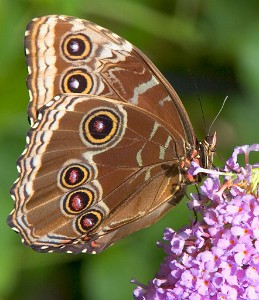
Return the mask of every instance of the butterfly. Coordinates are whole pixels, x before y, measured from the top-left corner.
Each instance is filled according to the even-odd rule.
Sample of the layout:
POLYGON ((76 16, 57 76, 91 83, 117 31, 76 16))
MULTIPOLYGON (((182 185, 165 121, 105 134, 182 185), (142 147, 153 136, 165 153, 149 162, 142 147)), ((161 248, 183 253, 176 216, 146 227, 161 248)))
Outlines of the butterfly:
POLYGON ((197 142, 191 123, 182 103, 174 89, 146 56, 130 43, 114 33, 91 22, 72 17, 57 15, 51 15, 33 19, 27 28, 25 36, 25 51, 29 74, 27 80, 30 97, 28 111, 31 127, 27 135, 25 148, 17 163, 19 177, 11 188, 11 195, 14 200, 14 208, 7 220, 9 226, 21 235, 24 244, 39 252, 99 253, 118 240, 157 221, 182 199, 187 184, 199 179, 188 176, 187 172, 191 162, 196 160, 203 168, 211 165, 216 140, 197 142))

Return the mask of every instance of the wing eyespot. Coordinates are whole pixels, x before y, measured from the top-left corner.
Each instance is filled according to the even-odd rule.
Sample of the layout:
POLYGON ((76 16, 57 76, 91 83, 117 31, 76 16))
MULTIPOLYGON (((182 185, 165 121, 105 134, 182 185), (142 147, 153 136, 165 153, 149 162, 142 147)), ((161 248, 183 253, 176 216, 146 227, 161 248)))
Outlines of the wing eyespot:
POLYGON ((119 117, 113 111, 102 109, 93 112, 89 115, 87 115, 83 122, 82 126, 83 132, 84 137, 87 142, 93 145, 104 144, 110 141, 115 137, 118 130, 119 124, 119 117))
POLYGON ((89 171, 84 165, 76 164, 73 164, 66 166, 61 172, 59 176, 60 176, 60 180, 59 181, 62 186, 69 189, 77 187, 81 185, 85 182, 86 182, 89 177, 89 171))
POLYGON ((89 55, 91 51, 91 43, 89 37, 81 33, 79 34, 71 34, 67 36, 66 37, 63 42, 61 47, 64 55, 67 59, 73 61, 78 60, 82 60, 89 56, 89 55))
POLYGON ((85 210, 91 206, 94 200, 94 192, 87 188, 80 188, 69 193, 66 197, 63 202, 64 206, 64 211, 68 214, 77 214, 85 210))
POLYGON ((76 229, 81 233, 85 233, 90 231, 97 227, 101 222, 103 220, 103 216, 101 212, 96 210, 92 210, 90 211, 89 211, 85 214, 79 217, 76 221, 76 229))
POLYGON ((63 78, 61 86, 64 93, 77 93, 88 94, 91 92, 93 85, 93 81, 91 76, 83 69, 73 69, 66 73, 66 74, 63 78))

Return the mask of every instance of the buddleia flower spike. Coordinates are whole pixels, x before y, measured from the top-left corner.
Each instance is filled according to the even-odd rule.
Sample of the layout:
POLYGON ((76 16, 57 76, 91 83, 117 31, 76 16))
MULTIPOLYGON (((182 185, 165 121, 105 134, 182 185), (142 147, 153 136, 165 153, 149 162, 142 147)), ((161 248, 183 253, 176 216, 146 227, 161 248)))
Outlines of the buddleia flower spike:
MULTIPOLYGON (((249 164, 249 155, 251 151, 259 151, 259 143, 250 146, 246 145, 235 148, 231 158, 227 160, 224 168, 225 174, 223 182, 221 172, 213 171, 204 182, 199 191, 199 195, 192 194, 193 200, 190 209, 194 206, 200 215, 200 220, 176 232, 170 228, 166 228, 164 234, 164 242, 159 244, 165 250, 166 256, 155 278, 149 282, 147 286, 140 284, 135 281, 138 285, 134 292, 135 300, 166 299, 259 299, 259 199, 258 194, 259 172, 259 164, 249 164), (245 155, 245 165, 241 166, 237 160, 241 155, 245 155)), ((207 171, 194 165, 190 172, 194 173, 207 171)))

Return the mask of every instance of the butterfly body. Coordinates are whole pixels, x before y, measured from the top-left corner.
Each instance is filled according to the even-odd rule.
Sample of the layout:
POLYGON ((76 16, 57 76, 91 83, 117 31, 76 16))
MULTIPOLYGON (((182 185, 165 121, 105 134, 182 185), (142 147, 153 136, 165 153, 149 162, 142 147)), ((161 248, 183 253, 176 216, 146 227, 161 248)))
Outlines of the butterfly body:
POLYGON ((15 201, 15 209, 8 218, 8 224, 21 235, 25 244, 40 252, 49 252, 98 253, 119 239, 131 233, 154 223, 181 200, 188 182, 186 163, 206 157, 209 165, 212 157, 212 145, 208 144, 201 148, 197 143, 189 118, 176 92, 146 56, 131 44, 110 31, 90 22, 66 16, 48 16, 35 19, 28 25, 25 40, 26 55, 29 73, 27 82, 31 97, 28 110, 32 126, 27 135, 26 149, 18 160, 19 177, 10 191, 15 201))

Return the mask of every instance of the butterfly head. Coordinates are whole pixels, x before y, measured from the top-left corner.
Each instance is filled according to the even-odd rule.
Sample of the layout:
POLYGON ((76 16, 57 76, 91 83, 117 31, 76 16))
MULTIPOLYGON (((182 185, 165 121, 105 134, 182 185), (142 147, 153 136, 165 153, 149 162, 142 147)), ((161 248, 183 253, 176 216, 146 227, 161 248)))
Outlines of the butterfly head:
POLYGON ((198 151, 198 152, 200 156, 200 163, 201 167, 208 168, 210 168, 211 167, 213 162, 213 158, 216 148, 216 132, 212 135, 207 135, 203 141, 201 142, 199 142, 198 151))
POLYGON ((185 182, 183 183, 187 184, 191 184, 197 182, 201 182, 202 178, 204 177, 204 173, 200 173, 197 175, 192 174, 191 167, 192 162, 198 163, 199 167, 204 168, 206 169, 211 167, 213 162, 213 156, 215 152, 216 142, 216 131, 213 136, 208 135, 203 141, 197 141, 196 148, 194 149, 189 150, 189 154, 185 157, 182 160, 180 166, 181 169, 184 174, 185 182))

